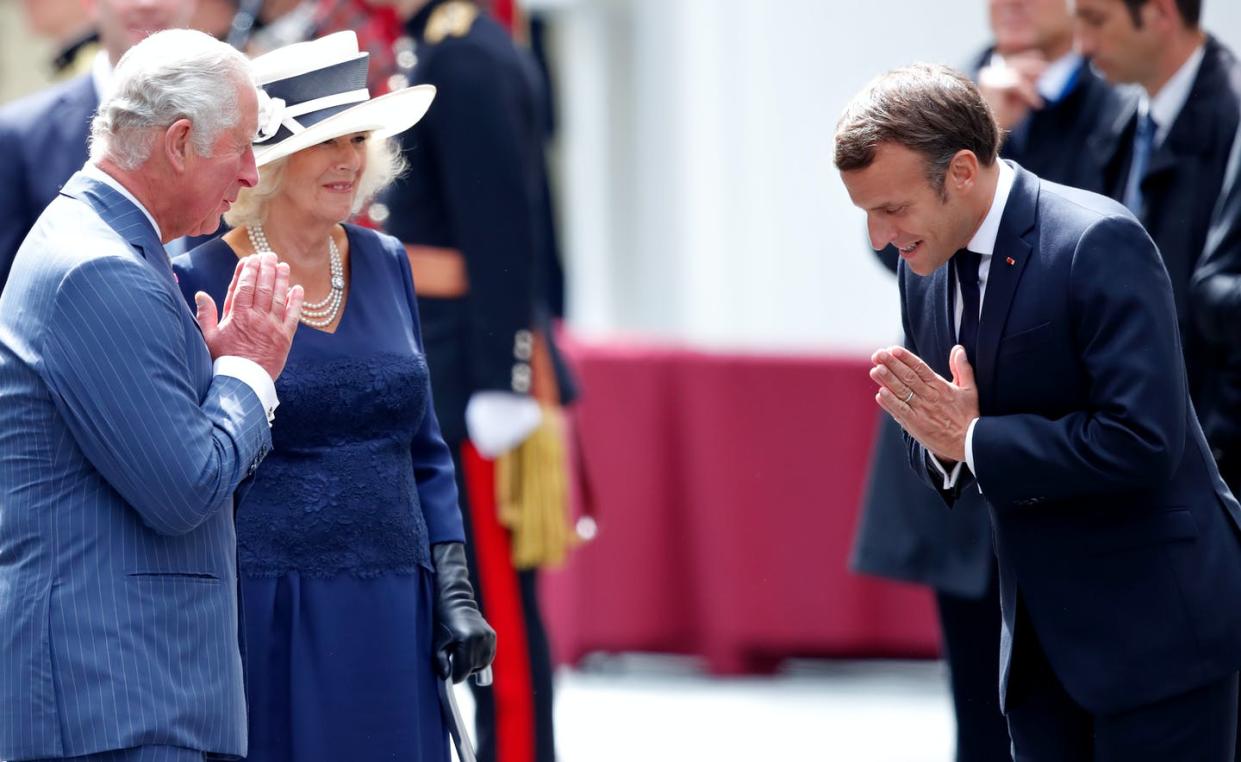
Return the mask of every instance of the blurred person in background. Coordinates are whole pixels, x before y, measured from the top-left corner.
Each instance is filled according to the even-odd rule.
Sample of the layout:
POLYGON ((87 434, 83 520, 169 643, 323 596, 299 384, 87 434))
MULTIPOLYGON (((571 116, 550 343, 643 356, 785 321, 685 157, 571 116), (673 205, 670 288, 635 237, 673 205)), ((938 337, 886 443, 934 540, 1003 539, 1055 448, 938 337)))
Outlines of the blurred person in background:
MULTIPOLYGON (((1238 392, 1241 376, 1241 274, 1241 148, 1241 126, 1234 141, 1224 184, 1225 189, 1218 202, 1204 252, 1194 272, 1191 283, 1190 300, 1196 327, 1220 355, 1227 353, 1220 361, 1229 372, 1223 375, 1226 380, 1217 393, 1231 401, 1238 392)), ((1223 477, 1235 494, 1241 494, 1241 445, 1236 441, 1237 429, 1223 427, 1222 422, 1212 421, 1217 430, 1213 450, 1223 477)), ((1218 417, 1235 423, 1235 415, 1218 417)), ((1228 410, 1237 410, 1229 404, 1228 410)))
POLYGON ((988 11, 995 44, 977 59, 975 80, 1006 134, 1001 154, 1047 180, 1098 192, 1103 189, 1103 179, 1097 165, 1087 159, 1090 139, 1103 120, 1113 116, 1121 101, 1112 88, 1092 70, 1088 60, 1074 50, 1074 25, 1072 11, 1068 0, 989 0, 988 11))
POLYGON ((285 371, 279 379, 280 421, 272 430, 272 448, 236 511, 250 728, 248 759, 254 762, 377 759, 448 762, 449 755, 435 672, 458 681, 491 663, 496 636, 478 611, 469 581, 453 463, 437 422, 407 252, 399 240, 343 222, 401 169, 397 148, 387 139, 422 118, 435 92, 429 87, 410 88, 369 100, 365 88, 367 61, 350 31, 274 51, 254 61, 255 77, 268 95, 255 148, 261 183, 242 192, 226 216, 233 230, 173 261, 181 289, 191 305, 205 292, 217 301, 226 293, 240 258, 271 249, 290 267, 290 284, 303 286, 307 297, 285 371), (316 108, 311 101, 336 98, 316 108))
MULTIPOLYGON (((862 517, 850 567, 863 573, 931 586, 935 591, 945 659, 948 663, 957 727, 957 762, 988 762, 1009 758, 1010 739, 994 688, 998 683, 1000 614, 997 573, 985 503, 977 492, 964 493, 953 512, 939 510, 940 498, 909 471, 900 426, 883 415, 871 463, 862 517)), ((1068 0, 988 0, 987 11, 994 42, 976 58, 974 70, 979 87, 1006 135, 999 154, 1046 179, 1095 191, 1102 189, 1103 177, 1097 165, 1087 159, 1093 134, 1120 107, 1121 99, 1073 49, 1074 18, 1068 0)), ((877 252, 882 262, 895 274, 899 258, 895 246, 877 252)))
POLYGON ((538 286, 552 243, 545 235, 546 185, 543 144, 546 133, 539 72, 529 56, 515 45, 507 30, 473 3, 460 0, 401 0, 391 4, 405 21, 406 77, 411 83, 436 85, 437 103, 425 119, 401 137, 411 171, 381 197, 383 225, 405 244, 410 254, 425 332, 437 413, 456 463, 471 550, 471 569, 482 609, 499 635, 493 687, 474 688, 480 761, 490 762, 554 762, 551 659, 537 594, 537 568, 561 559, 569 541, 563 493, 565 474, 558 407, 574 396, 573 382, 552 341, 546 298, 538 286), (514 485, 527 489, 522 497, 510 494, 514 485))
POLYGON ((14 255, 36 219, 69 177, 87 161, 89 126, 92 115, 109 90, 113 66, 128 49, 155 31, 188 26, 196 0, 86 0, 88 10, 97 20, 101 48, 95 56, 89 72, 0 108, 0 154, 7 158, 0 169, 0 291, 4 286, 14 255))
POLYGON ((194 12, 189 21, 188 26, 211 35, 222 41, 226 41, 238 9, 238 0, 196 0, 194 12))
POLYGON ((91 5, 87 0, 22 0, 22 8, 31 32, 40 37, 50 40, 56 48, 52 64, 53 75, 58 79, 73 77, 89 71, 99 46, 99 40, 91 5))
POLYGON ((1107 193, 1127 206, 1139 218, 1159 247, 1171 278, 1194 404, 1221 471, 1235 492, 1241 485, 1241 354, 1237 350, 1235 334, 1208 336, 1195 323, 1193 313, 1210 309, 1211 291, 1191 291, 1191 282, 1203 259, 1209 231, 1225 186, 1226 171, 1241 120, 1241 68, 1233 52, 1200 27, 1201 0, 1077 0, 1078 34, 1080 49, 1111 82, 1139 84, 1138 95, 1105 128, 1094 152, 1102 161, 1107 193))

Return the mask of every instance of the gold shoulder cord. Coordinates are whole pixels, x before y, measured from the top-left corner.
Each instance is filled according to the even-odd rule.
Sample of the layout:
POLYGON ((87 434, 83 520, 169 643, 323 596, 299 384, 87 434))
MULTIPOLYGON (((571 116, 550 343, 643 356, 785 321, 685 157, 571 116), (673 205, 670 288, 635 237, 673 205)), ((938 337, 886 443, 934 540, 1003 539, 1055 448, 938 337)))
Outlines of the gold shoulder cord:
POLYGON ((569 519, 569 487, 567 480, 566 434, 563 413, 557 406, 543 404, 543 422, 528 439, 513 450, 500 456, 495 463, 498 520, 510 531, 514 566, 519 569, 561 566, 578 539, 569 519))
POLYGON ((431 44, 436 44, 449 37, 464 37, 470 30, 479 13, 477 6, 464 0, 454 0, 443 4, 434 10, 428 20, 424 34, 424 39, 431 44))

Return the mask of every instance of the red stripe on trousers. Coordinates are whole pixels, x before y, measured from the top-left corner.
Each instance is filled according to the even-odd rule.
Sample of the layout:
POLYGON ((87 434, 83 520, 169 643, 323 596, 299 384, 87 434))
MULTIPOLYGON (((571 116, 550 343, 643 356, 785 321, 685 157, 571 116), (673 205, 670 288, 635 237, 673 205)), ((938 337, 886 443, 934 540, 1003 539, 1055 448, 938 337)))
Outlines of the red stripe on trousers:
POLYGON ((472 540, 486 619, 497 633, 497 651, 493 667, 493 693, 495 701, 496 762, 534 762, 534 714, 532 681, 520 586, 512 561, 509 532, 497 520, 494 463, 483 458, 470 443, 462 445, 462 459, 473 534, 472 540))

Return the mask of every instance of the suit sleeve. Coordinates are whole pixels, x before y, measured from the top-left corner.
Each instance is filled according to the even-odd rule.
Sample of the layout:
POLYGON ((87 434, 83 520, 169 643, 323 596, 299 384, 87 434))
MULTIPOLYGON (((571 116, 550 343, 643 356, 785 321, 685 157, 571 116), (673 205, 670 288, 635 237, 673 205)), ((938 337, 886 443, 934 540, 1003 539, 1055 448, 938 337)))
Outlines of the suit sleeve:
MULTIPOLYGON (((944 489, 944 478, 930 463, 931 456, 924 446, 911 436, 902 427, 901 434, 906 446, 910 466, 918 478, 934 490, 950 509, 967 486, 973 483, 972 474, 967 465, 963 464, 957 479, 952 488, 944 489)), ((917 356, 921 357, 914 337, 915 333, 910 322, 905 280, 908 274, 905 264, 898 258, 895 267, 902 308, 902 325, 905 336, 904 346, 917 356)))
POLYGON ((462 43, 445 43, 430 63, 429 80, 438 86, 436 101, 428 116, 439 158, 449 219, 466 261, 471 307, 471 369, 474 390, 525 391, 514 387, 515 338, 518 331, 529 329, 532 321, 535 253, 534 202, 527 184, 526 158, 516 107, 502 85, 502 73, 489 56, 462 43))
POLYGON ((20 159, 24 154, 22 147, 10 124, 0 122, 0 156, 6 157, 4 161, 0 161, 0 291, 6 282, 16 253, 33 223, 30 212, 24 162, 20 159))
POLYGON ((234 490, 270 448, 270 432, 260 400, 242 381, 217 375, 201 401, 191 383, 183 323, 174 293, 156 281, 143 261, 118 257, 106 257, 90 260, 66 274, 56 292, 52 322, 44 339, 44 374, 77 445, 89 461, 154 531, 170 535, 189 533, 219 510, 230 506, 234 490))
POLYGON ((996 507, 1076 499, 1102 493, 1126 492, 1155 486, 1171 478, 1183 455, 1189 418, 1187 384, 1170 282, 1156 247, 1136 220, 1115 216, 1096 223, 1081 238, 1071 264, 1069 306, 1076 351, 1089 387, 1080 409, 1054 419, 1032 414, 981 416, 974 430, 973 452, 982 491, 996 507))
MULTIPOLYGON (((435 411, 431 389, 428 382, 427 407, 421 423, 413 438, 411 452, 416 484, 430 544, 466 541, 451 453, 443 438, 435 411)), ((404 248, 394 241, 389 252, 397 261, 411 316, 413 337, 419 353, 425 355, 410 265, 404 248)))
POLYGON ((1241 349, 1241 268, 1241 176, 1241 134, 1234 141, 1233 154, 1229 169, 1232 179, 1215 212, 1201 261, 1196 267, 1191 282, 1191 305, 1196 323, 1204 336, 1213 342, 1231 345, 1234 352, 1241 349))

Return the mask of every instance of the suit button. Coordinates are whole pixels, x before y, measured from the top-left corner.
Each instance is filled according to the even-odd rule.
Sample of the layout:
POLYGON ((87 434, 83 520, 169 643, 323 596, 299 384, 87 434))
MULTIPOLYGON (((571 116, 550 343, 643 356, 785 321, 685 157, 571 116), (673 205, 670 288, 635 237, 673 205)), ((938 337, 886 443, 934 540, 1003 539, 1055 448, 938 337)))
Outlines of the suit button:
POLYGON ((513 391, 524 394, 530 391, 532 376, 530 365, 523 363, 514 364, 512 371, 511 384, 513 391))
POLYGON ((533 335, 531 331, 527 330, 520 330, 516 332, 514 340, 514 358, 521 361, 528 361, 532 358, 533 352, 533 335))

